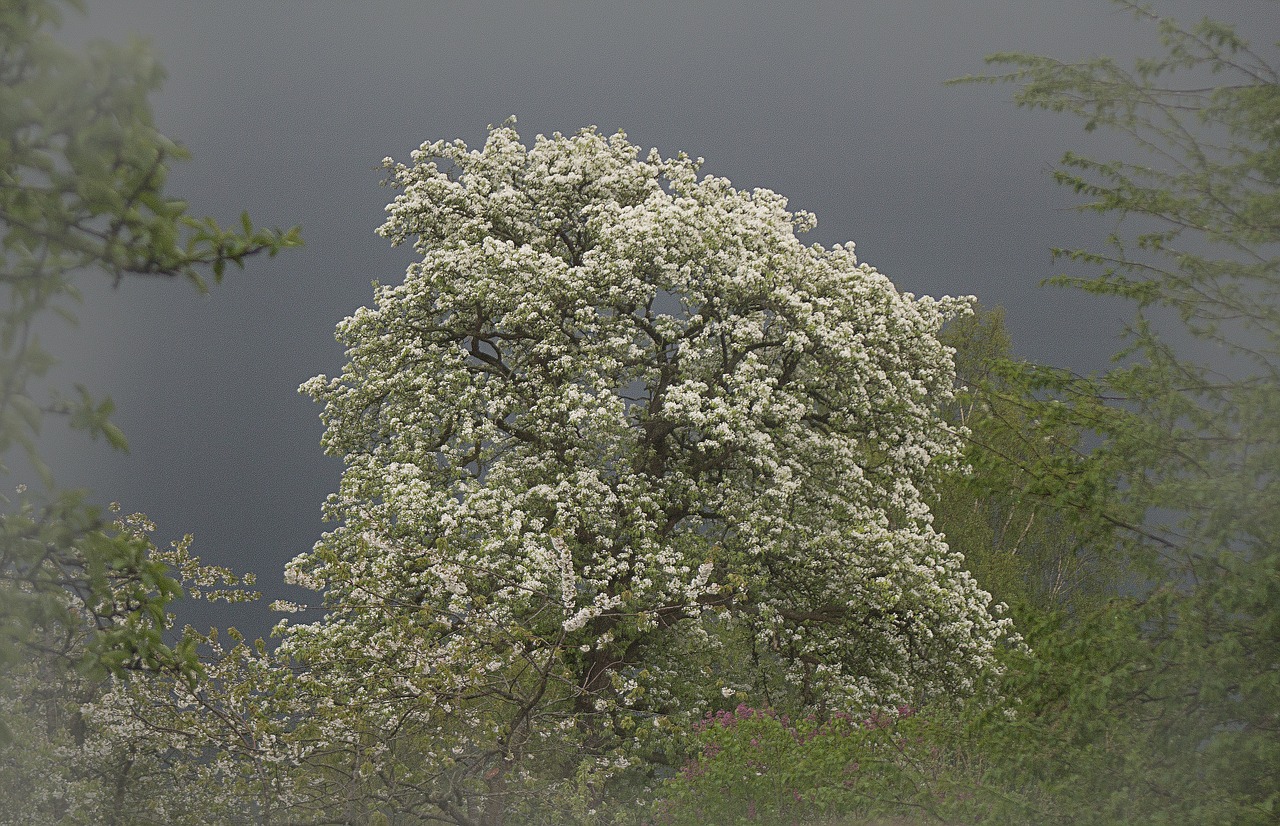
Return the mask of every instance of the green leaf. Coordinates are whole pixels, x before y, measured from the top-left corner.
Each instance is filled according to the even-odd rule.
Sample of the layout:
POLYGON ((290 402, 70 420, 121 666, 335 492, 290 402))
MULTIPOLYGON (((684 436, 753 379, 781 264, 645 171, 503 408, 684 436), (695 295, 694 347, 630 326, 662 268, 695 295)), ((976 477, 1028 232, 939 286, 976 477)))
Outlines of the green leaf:
POLYGON ((102 424, 102 431, 109 444, 116 450, 126 453, 129 452, 128 442, 123 432, 114 423, 106 422, 102 424))

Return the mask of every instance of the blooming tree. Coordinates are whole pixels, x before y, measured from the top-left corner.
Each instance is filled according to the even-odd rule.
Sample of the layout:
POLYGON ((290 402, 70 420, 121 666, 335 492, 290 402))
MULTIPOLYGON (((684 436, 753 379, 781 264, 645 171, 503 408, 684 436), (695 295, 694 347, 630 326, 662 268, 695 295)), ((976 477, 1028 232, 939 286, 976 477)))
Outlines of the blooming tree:
POLYGON ((936 411, 952 396, 952 354, 935 337, 943 320, 968 308, 967 300, 915 298, 854 257, 853 245, 804 245, 796 237, 815 223, 770 190, 738 191, 722 178, 699 176, 700 159, 640 154, 622 133, 540 136, 527 148, 509 123, 492 130, 480 151, 458 141, 423 144, 409 165, 384 161, 395 196, 380 232, 395 245, 411 239, 419 256, 399 286, 376 286, 376 302, 338 325, 350 361, 339 378, 315 377, 301 388, 324 405, 325 448, 347 462, 340 489, 325 506, 337 527, 287 568, 291 580, 323 591, 326 615, 312 624, 283 625, 283 650, 308 665, 295 679, 329 738, 368 753, 366 773, 381 772, 455 822, 494 822, 564 779, 584 790, 657 748, 665 731, 735 697, 821 710, 896 706, 969 690, 1008 628, 932 524, 922 496, 959 451, 936 411), (399 742, 414 760, 387 767, 399 742))

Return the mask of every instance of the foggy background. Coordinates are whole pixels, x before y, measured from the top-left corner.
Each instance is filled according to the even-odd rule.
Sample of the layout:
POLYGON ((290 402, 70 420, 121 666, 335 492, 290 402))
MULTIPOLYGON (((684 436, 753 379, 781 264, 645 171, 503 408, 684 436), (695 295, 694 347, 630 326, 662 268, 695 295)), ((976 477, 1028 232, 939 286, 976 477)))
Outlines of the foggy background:
MULTIPOLYGON (((332 335, 336 322, 372 300, 371 281, 398 282, 413 254, 374 235, 392 192, 379 186, 383 156, 404 161, 423 141, 458 138, 479 146, 488 126, 515 114, 522 138, 594 125, 607 134, 622 128, 638 146, 705 157, 704 173, 728 177, 737 188, 769 187, 819 218, 810 243, 856 242, 859 257, 914 294, 974 294, 987 306, 1003 305, 1018 356, 1086 372, 1106 367, 1129 307, 1037 284, 1063 269, 1050 261, 1050 247, 1099 244, 1114 222, 1072 212, 1073 196, 1050 182, 1048 171, 1066 148, 1103 155, 1130 151, 1123 139, 1087 135, 1071 117, 1019 110, 1010 102, 1014 86, 943 86, 945 79, 984 72, 984 54, 1020 50, 1071 60, 1109 54, 1129 66, 1134 56, 1159 53, 1155 31, 1103 0, 845 0, 841 2, 526 2, 171 0, 89 0, 88 16, 69 15, 61 40, 146 38, 170 77, 153 102, 160 131, 190 148, 194 160, 174 166, 168 192, 191 201, 191 213, 234 225, 243 209, 261 226, 301 224, 306 247, 251 261, 201 297, 186 283, 133 279, 112 290, 106 278, 86 273, 80 326, 46 325, 43 340, 63 361, 50 382, 60 388, 79 382, 113 398, 132 453, 121 455, 50 423, 45 454, 60 486, 88 486, 97 502, 117 501, 156 520, 160 545, 190 532, 204 561, 257 572, 265 600, 253 606, 179 608, 180 621, 237 625, 252 636, 266 633, 278 617, 265 609, 272 598, 315 599, 281 583, 282 566, 324 532, 319 505, 337 487, 342 462, 321 454, 319 408, 295 389, 315 373, 340 373, 344 355, 332 335)), ((1261 45, 1280 38, 1272 0, 1158 3, 1186 23, 1211 13, 1261 45)))

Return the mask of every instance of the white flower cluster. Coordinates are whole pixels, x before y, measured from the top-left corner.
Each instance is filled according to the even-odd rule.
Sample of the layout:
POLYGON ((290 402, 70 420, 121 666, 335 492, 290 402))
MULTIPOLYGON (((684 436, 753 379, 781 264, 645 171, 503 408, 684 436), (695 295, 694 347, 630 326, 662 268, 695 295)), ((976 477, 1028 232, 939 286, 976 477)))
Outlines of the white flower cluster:
POLYGON ((315 663, 367 662, 386 679, 362 672, 352 694, 427 697, 434 727, 444 706, 472 716, 448 729, 459 742, 479 743, 486 728, 517 742, 497 708, 518 709, 523 732, 537 716, 514 698, 534 697, 548 711, 539 735, 562 730, 565 715, 623 708, 660 717, 676 704, 699 709, 726 690, 717 680, 693 689, 668 656, 730 628, 743 628, 791 683, 845 704, 890 704, 969 687, 1008 630, 954 553, 934 531, 922 495, 959 448, 938 414, 954 383, 950 353, 935 337, 942 322, 969 302, 900 294, 885 276, 857 261, 851 244, 827 249, 797 239, 814 222, 770 190, 738 191, 722 178, 699 177, 699 161, 640 154, 622 133, 540 136, 526 148, 510 124, 492 130, 481 150, 446 141, 424 145, 407 165, 386 161, 390 184, 398 190, 381 233, 395 244, 411 241, 419 256, 400 285, 376 287, 376 305, 360 309, 337 328, 350 360, 340 377, 317 376, 301 388, 324 404, 325 447, 347 461, 340 491, 326 505, 338 527, 290 565, 290 581, 324 588, 329 613, 321 622, 288 627, 284 650, 315 663))

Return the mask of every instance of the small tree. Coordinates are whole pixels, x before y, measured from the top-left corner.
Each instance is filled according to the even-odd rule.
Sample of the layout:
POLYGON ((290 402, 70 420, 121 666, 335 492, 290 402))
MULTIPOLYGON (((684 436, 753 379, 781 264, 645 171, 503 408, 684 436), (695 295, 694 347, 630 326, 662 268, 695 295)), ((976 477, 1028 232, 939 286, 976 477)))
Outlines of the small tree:
POLYGON ((996 599, 1011 606, 1015 622, 1021 627, 1027 612, 1080 611, 1105 600, 1115 576, 1115 556, 1099 546, 1097 531, 1083 533, 1080 521, 1064 517, 1050 501, 1023 493, 1041 466, 1070 459, 1080 448, 1081 430, 1077 423, 1045 419, 1036 400, 1020 396, 1028 365, 1014 358, 1001 307, 954 319, 943 329, 940 340, 954 349, 959 392, 947 409, 947 419, 964 433, 964 466, 941 481, 931 508, 937 525, 952 546, 964 548, 968 569, 996 599))
POLYGON ((1013 739, 1005 762, 1018 786, 1033 777, 1047 807, 1034 816, 1085 822, 1273 823, 1280 795, 1280 601, 1277 597, 1280 434, 1280 73, 1229 25, 1206 19, 1188 28, 1134 1, 1117 4, 1158 27, 1166 52, 1127 71, 1107 57, 1073 65, 1034 55, 1000 54, 988 59, 1013 69, 997 79, 1019 83, 1018 105, 1074 114, 1090 129, 1113 130, 1134 139, 1136 154, 1105 162, 1068 152, 1054 178, 1087 198, 1081 208, 1117 218, 1117 230, 1095 249, 1056 251, 1059 257, 1082 268, 1053 282, 1135 302, 1138 311, 1113 368, 1096 378, 1043 368, 1028 369, 1006 395, 1048 428, 1074 428, 1092 439, 1073 452, 1048 452, 1025 465, 1024 497, 1053 507, 1078 535, 1102 539, 1129 575, 1113 584, 1114 604, 1044 635, 1040 669, 1020 676, 1029 714, 1013 739))
POLYGON ((320 709, 359 709, 359 720, 337 712, 325 724, 368 778, 381 773, 455 823, 492 822, 551 791, 597 797, 604 777, 659 754, 672 728, 740 698, 816 711, 908 705, 969 691, 1007 630, 954 552, 935 534, 923 496, 958 453, 958 440, 938 416, 953 391, 951 357, 936 335, 945 318, 968 309, 965 300, 914 298, 854 257, 852 246, 803 246, 796 236, 814 223, 770 190, 736 191, 725 179, 698 176, 700 160, 639 155, 623 134, 540 137, 527 149, 509 124, 491 131, 481 151, 458 142, 425 144, 407 166, 385 161, 396 196, 381 234, 396 244, 412 239, 420 256, 400 285, 376 287, 377 306, 360 310, 338 327, 350 361, 339 378, 313 378, 302 389, 325 404, 325 448, 347 462, 340 491, 326 505, 338 527, 287 568, 294 581, 324 591, 327 616, 311 625, 286 626, 283 648, 307 665, 296 688, 320 709), (401 743, 413 761, 394 760, 401 743))

